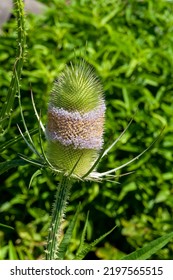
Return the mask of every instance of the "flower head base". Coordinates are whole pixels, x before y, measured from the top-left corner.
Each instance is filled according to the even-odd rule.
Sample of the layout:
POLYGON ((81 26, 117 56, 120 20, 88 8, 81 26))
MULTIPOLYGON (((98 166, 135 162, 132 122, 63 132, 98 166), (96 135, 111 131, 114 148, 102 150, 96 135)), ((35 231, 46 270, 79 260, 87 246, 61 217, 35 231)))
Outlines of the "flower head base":
POLYGON ((67 67, 55 83, 50 100, 48 111, 48 119, 46 131, 46 135, 48 140, 47 155, 49 161, 54 167, 67 173, 68 175, 73 169, 73 174, 74 174, 80 177, 87 173, 97 158, 100 150, 103 144, 103 133, 104 123, 105 105, 103 97, 103 91, 101 86, 91 67, 83 61, 73 66, 67 67))

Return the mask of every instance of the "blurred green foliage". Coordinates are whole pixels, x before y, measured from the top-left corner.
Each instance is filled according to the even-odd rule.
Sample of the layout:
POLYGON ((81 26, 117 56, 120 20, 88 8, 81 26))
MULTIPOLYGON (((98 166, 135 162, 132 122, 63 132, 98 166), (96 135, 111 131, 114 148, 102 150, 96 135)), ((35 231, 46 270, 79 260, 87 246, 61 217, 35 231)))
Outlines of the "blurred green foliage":
MULTIPOLYGON (((27 15, 27 50, 22 77, 21 84, 22 105, 27 124, 29 129, 37 128, 38 124, 33 110, 30 95, 32 89, 38 111, 41 110, 42 120, 46 124, 46 113, 49 94, 54 80, 66 64, 78 57, 82 57, 94 67, 104 87, 107 106, 107 115, 105 131, 105 145, 111 140, 115 140, 127 125, 137 108, 133 123, 123 137, 100 166, 99 170, 103 171, 119 166, 136 156, 148 146, 157 136, 161 130, 165 126, 162 136, 152 148, 137 161, 119 172, 118 176, 134 170, 134 174, 117 178, 118 184, 110 182, 96 183, 84 182, 76 182, 73 186, 64 224, 64 229, 72 217, 79 202, 83 203, 82 208, 67 257, 71 259, 79 244, 79 238, 89 209, 90 212, 86 239, 90 242, 116 225, 116 229, 99 244, 94 251, 87 255, 87 259, 118 259, 153 240, 173 230, 173 73, 173 1, 135 0, 110 0, 102 1, 84 0, 74 1, 51 0, 43 1, 49 6, 46 13, 40 16, 27 15)), ((29 164, 10 169, 1 175, 0 198, 0 223, 15 228, 0 227, 0 259, 42 259, 49 221, 49 216, 57 182, 53 175, 45 172, 33 180, 30 188, 28 188, 32 175, 37 169, 29 164)), ((3 28, 0 35, 0 85, 2 105, 7 94, 14 62, 16 46, 16 20, 12 18, 3 28)), ((13 159, 19 159, 19 152, 31 157, 30 152, 24 141, 19 140, 2 152, 0 156, 1 162, 13 159)), ((12 125, 8 133, 3 136, 0 144, 4 145, 10 140, 19 135, 16 123, 22 126, 18 101, 16 97, 13 113, 12 125)), ((156 259, 173 259, 173 241, 152 257, 156 259)), ((39 149, 36 134, 34 140, 39 149)))

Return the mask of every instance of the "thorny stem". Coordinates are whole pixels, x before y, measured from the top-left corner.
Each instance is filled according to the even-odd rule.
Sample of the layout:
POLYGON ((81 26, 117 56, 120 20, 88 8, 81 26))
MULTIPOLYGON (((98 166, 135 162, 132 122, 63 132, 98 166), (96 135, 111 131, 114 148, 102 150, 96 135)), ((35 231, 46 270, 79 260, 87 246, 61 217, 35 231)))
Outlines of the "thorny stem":
POLYGON ((46 260, 54 260, 58 259, 58 249, 60 244, 60 240, 62 228, 62 224, 64 217, 65 210, 68 198, 69 198, 69 194, 71 187, 71 180, 67 177, 63 175, 59 184, 57 188, 57 190, 55 198, 55 202, 53 207, 52 218, 49 230, 46 253, 46 260))
POLYGON ((17 21, 18 39, 17 50, 16 59, 13 70, 13 72, 9 89, 7 97, 5 102, 0 113, 0 132, 2 135, 5 134, 8 129, 10 125, 11 120, 10 120, 12 112, 14 100, 17 92, 18 86, 18 81, 20 81, 23 66, 25 53, 26 45, 26 32, 24 14, 24 5, 22 0, 15 0, 17 1, 13 1, 16 14, 17 21))

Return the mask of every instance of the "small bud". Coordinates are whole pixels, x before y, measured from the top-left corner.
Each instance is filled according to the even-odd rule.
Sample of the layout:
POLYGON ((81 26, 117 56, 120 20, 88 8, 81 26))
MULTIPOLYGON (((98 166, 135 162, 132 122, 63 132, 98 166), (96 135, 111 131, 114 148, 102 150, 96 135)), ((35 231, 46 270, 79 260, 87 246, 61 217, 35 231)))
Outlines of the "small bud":
POLYGON ((103 96, 103 90, 101 85, 92 68, 83 61, 74 65, 66 66, 64 72, 60 74, 59 78, 54 84, 48 108, 48 118, 46 132, 48 142, 47 149, 47 157, 51 164, 56 168, 64 172, 69 173, 73 170, 73 173, 78 176, 83 176, 91 167, 98 156, 98 154, 103 144, 103 130, 104 126, 105 104, 103 96))

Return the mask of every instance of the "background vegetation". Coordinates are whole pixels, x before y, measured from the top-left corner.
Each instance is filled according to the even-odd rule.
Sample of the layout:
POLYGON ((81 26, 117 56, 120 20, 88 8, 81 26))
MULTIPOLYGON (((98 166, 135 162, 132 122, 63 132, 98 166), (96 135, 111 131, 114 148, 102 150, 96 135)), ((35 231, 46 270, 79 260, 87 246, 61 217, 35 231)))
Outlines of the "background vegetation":
MULTIPOLYGON (((133 123, 123 137, 100 166, 101 171, 116 167, 126 162, 136 156, 148 146, 157 136, 161 130, 165 126, 162 136, 152 148, 137 161, 119 172, 120 175, 134 170, 134 174, 117 178, 118 183, 106 182, 101 184, 88 182, 82 183, 77 183, 73 186, 66 216, 65 228, 73 215, 79 202, 83 204, 67 257, 71 259, 79 243, 79 238, 89 210, 89 225, 87 231, 87 241, 90 242, 116 225, 116 229, 100 243, 91 253, 87 255, 87 259, 118 259, 153 240, 173 230, 173 73, 173 1, 135 0, 111 0, 101 1, 87 0, 72 1, 51 0, 49 1, 39 1, 48 5, 47 12, 42 16, 27 15, 26 21, 27 27, 27 53, 20 83, 21 87, 22 105, 27 124, 29 129, 37 128, 38 124, 32 107, 31 94, 32 90, 38 111, 41 110, 43 123, 46 123, 46 114, 49 95, 53 82, 66 64, 78 57, 82 57, 95 68, 104 88, 107 106, 105 133, 105 143, 118 137, 128 123, 137 108, 133 123)), ((57 183, 53 175, 45 172, 33 180, 29 189, 30 178, 37 169, 29 164, 10 169, 1 175, 0 194, 0 223, 13 227, 14 229, 0 227, 0 259, 42 259, 45 241, 49 224, 49 217, 57 183)), ((0 86, 2 105, 7 94, 11 78, 11 72, 14 62, 16 51, 16 23, 13 16, 8 23, 4 25, 0 35, 0 86)), ((33 157, 24 141, 20 140, 1 152, 0 158, 1 162, 13 159, 19 159, 19 153, 33 157)), ((22 126, 19 105, 16 97, 11 127, 8 133, 1 137, 2 145, 20 134, 15 124, 22 126)), ((173 259, 173 241, 166 246, 155 255, 152 259, 173 259)), ((37 142, 38 136, 34 135, 35 142, 38 147, 37 142)))

